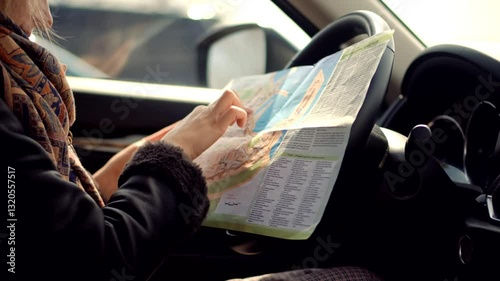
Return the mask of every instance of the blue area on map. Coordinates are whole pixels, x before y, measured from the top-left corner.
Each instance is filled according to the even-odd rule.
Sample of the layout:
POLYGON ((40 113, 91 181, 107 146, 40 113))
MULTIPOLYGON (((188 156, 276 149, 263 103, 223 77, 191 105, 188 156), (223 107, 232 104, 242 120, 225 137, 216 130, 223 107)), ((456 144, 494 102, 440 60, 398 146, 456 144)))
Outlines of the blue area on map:
MULTIPOLYGON (((318 93, 323 91, 332 75, 341 56, 341 52, 336 54, 326 57, 318 62, 312 70, 309 68, 304 69, 303 72, 307 71, 308 75, 304 77, 304 73, 300 73, 295 80, 293 75, 288 78, 283 87, 288 87, 287 90, 289 90, 290 96, 283 105, 282 103, 275 107, 266 117, 266 119, 262 118, 258 120, 267 125, 260 130, 270 129, 278 122, 291 116, 303 99, 307 91, 320 71, 323 71, 324 81, 319 89, 318 93)), ((316 95, 314 99, 301 115, 304 116, 310 111, 320 97, 320 95, 316 95)))
POLYGON ((280 138, 271 149, 269 155, 270 153, 270 159, 272 159, 277 151, 279 146, 280 146, 287 132, 285 129, 283 132, 282 130, 282 134, 280 138))
POLYGON ((269 127, 268 125, 269 121, 273 119, 276 114, 281 110, 288 100, 290 96, 299 86, 302 82, 306 76, 311 70, 311 67, 302 67, 297 69, 294 71, 286 70, 277 72, 274 77, 274 83, 278 84, 279 88, 279 92, 288 93, 290 95, 286 96, 277 93, 278 91, 271 97, 259 108, 255 110, 255 114, 259 115, 261 111, 264 111, 260 117, 256 122, 254 132, 259 132, 269 127))
MULTIPOLYGON (((324 58, 317 63, 315 67, 299 67, 291 71, 290 69, 276 72, 273 78, 273 81, 277 88, 272 96, 262 104, 259 108, 255 110, 255 114, 260 116, 255 125, 254 132, 258 133, 266 129, 270 129, 278 122, 289 117, 294 111, 304 98, 307 91, 320 71, 323 71, 324 80, 318 92, 321 93, 326 86, 340 58, 341 52, 324 58), (287 95, 282 94, 287 93, 287 95)), ((287 131, 285 130, 279 140, 270 150, 270 157, 273 158, 284 138, 287 131)), ((316 95, 312 102, 302 115, 304 115, 309 112, 320 97, 320 95, 316 95)))

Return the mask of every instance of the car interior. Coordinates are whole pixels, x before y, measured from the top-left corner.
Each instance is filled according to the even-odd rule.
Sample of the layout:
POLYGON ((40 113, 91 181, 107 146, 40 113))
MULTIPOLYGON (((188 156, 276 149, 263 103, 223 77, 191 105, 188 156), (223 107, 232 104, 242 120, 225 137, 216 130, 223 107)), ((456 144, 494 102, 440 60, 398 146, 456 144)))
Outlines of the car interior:
MULTIPOLYGON (((288 240, 204 226, 189 240, 169 255, 148 280, 224 280, 312 267, 357 266, 373 271, 386 280, 434 280, 439 281, 500 280, 500 110, 500 56, 470 45, 447 41, 429 46, 397 11, 409 12, 416 3, 384 0, 294 0, 248 1, 243 0, 185 1, 189 7, 210 3, 214 14, 229 14, 236 8, 248 13, 247 6, 266 1, 309 39, 296 43, 284 35, 291 34, 289 25, 282 29, 253 22, 226 23, 205 15, 197 17, 179 8, 182 1, 151 1, 151 11, 136 12, 139 1, 130 0, 133 11, 111 5, 95 8, 97 1, 60 1, 53 1, 54 29, 64 39, 52 44, 37 38, 68 65, 68 79, 73 89, 77 106, 77 121, 72 128, 75 146, 86 168, 93 173, 119 150, 139 139, 181 119, 199 104, 207 104, 216 99, 227 82, 236 77, 267 73, 302 65, 309 65, 354 43, 387 30, 395 30, 394 37, 385 50, 362 107, 353 125, 340 172, 320 223, 310 238, 303 240, 288 240), (160 9, 177 9, 175 13, 160 13, 160 9), (96 37, 97 31, 108 36, 96 37), (318 256, 318 250, 328 254, 318 256)), ((488 31, 490 45, 500 44, 498 34, 492 29, 488 31)), ((491 5, 490 10, 500 7, 496 2, 484 0, 473 5, 491 5)), ((437 14, 454 13, 436 4, 437 14)), ((421 14, 420 21, 430 20, 437 24, 441 21, 421 14)), ((264 15, 261 7, 256 9, 268 21, 275 9, 264 15)))

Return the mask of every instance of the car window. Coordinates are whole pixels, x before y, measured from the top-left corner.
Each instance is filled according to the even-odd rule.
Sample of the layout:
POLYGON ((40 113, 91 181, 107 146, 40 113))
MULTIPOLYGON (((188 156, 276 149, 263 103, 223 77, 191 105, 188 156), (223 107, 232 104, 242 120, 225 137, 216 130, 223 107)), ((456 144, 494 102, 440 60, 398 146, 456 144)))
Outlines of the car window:
POLYGON ((45 46, 57 55, 68 67, 68 75, 157 83, 187 86, 201 86, 197 74, 197 44, 205 36, 220 26, 253 23, 273 29, 299 49, 306 45, 310 39, 300 28, 270 1, 264 0, 126 0, 50 0, 54 21, 54 30, 58 36, 53 38, 54 44, 35 35, 31 39, 45 46))
POLYGON ((500 17, 497 16, 500 9, 500 1, 496 0, 420 0, 416 1, 400 0, 380 0, 385 4, 403 21, 426 46, 432 46, 445 43, 462 45, 476 49, 500 60, 500 32, 497 30, 500 25, 500 17))

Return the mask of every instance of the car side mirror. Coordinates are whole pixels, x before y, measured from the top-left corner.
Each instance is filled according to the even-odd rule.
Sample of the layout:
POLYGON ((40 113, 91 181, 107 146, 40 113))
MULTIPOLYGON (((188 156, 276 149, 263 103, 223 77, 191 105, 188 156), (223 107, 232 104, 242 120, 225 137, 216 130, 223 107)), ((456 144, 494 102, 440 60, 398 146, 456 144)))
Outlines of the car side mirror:
POLYGON ((200 85, 212 88, 222 88, 233 78, 244 76, 262 74, 279 70, 284 68, 297 51, 297 49, 275 31, 272 29, 262 27, 256 24, 245 24, 220 28, 202 39, 197 47, 198 63, 198 76, 200 85))

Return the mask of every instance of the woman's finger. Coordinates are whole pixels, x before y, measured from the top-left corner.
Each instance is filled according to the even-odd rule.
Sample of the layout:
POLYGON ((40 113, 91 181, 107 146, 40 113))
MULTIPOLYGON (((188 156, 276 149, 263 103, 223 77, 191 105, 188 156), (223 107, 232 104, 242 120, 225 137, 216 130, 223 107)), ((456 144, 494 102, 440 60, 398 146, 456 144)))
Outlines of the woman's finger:
POLYGON ((232 106, 243 107, 242 103, 237 94, 232 90, 226 90, 222 95, 213 105, 213 111, 215 114, 219 114, 224 112, 227 109, 232 106))
POLYGON ((243 109, 239 107, 235 106, 232 106, 229 108, 220 116, 219 123, 220 128, 224 131, 228 128, 227 127, 231 125, 236 121, 239 127, 243 127, 245 125, 247 117, 247 112, 243 109))
POLYGON ((247 113, 249 115, 253 113, 253 109, 252 109, 248 107, 246 107, 244 106, 243 108, 247 113))

